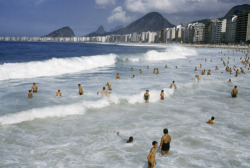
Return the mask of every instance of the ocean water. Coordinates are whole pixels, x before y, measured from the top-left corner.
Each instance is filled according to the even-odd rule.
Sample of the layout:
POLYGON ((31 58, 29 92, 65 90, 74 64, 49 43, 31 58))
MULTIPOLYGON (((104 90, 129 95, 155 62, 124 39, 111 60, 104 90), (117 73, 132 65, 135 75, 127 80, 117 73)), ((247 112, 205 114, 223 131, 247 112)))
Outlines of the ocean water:
POLYGON ((176 167, 192 168, 197 167, 210 167, 223 168, 227 167, 244 168, 250 167, 250 84, 250 70, 242 65, 240 58, 244 58, 249 51, 245 50, 185 47, 180 45, 125 45, 103 44, 67 43, 34 43, 0 42, 0 166, 5 168, 34 167, 44 168, 53 167, 95 168, 110 167, 125 168, 129 167, 142 168, 147 167, 147 156, 154 140, 160 142, 163 129, 167 127, 172 138, 169 155, 162 157, 158 148, 156 154, 157 168, 176 167), (222 63, 221 58, 231 67, 243 68, 247 73, 235 77, 235 72, 229 74, 222 63), (112 93, 106 97, 96 93, 109 81, 112 85, 112 93), (35 81, 38 87, 38 93, 34 93, 31 99, 27 98, 28 92, 35 81), (230 94, 236 84, 239 90, 238 97, 233 99, 230 94), (148 88, 150 96, 149 104, 144 102, 143 95, 148 88), (82 85, 85 95, 78 95, 78 82, 82 85), (210 70, 213 75, 209 76, 200 74, 203 69, 210 70), (216 117, 212 126, 206 123, 211 116, 216 117), (127 145, 126 141, 130 135, 134 137, 134 142, 127 145), (160 100, 160 90, 165 90, 165 100, 160 100), (173 80, 178 85, 176 90, 169 87, 173 80), (196 74, 201 76, 200 83, 193 79, 196 74), (62 93, 62 97, 55 97, 58 88, 62 93), (159 75, 153 74, 153 68, 159 68, 159 75), (116 72, 120 74, 121 80, 115 80, 116 72), (232 85, 226 82, 232 78, 232 85), (136 79, 131 79, 131 75, 135 75, 136 79), (218 66, 219 70, 215 71, 215 66, 218 66), (129 71, 132 66, 135 71, 129 71), (193 71, 196 66, 198 71, 193 71), (138 73, 141 68, 143 73, 138 73), (120 135, 115 135, 118 130, 120 135), (167 64, 168 68, 163 67, 167 64))

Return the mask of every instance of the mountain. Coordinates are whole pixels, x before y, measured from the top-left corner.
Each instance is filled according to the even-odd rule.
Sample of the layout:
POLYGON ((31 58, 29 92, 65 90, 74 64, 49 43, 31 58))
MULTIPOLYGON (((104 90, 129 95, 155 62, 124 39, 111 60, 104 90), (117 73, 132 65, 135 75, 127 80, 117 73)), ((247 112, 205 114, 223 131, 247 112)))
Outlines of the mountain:
POLYGON ((141 18, 130 24, 124 28, 121 29, 114 33, 117 34, 129 34, 135 32, 140 33, 148 31, 158 31, 163 29, 164 28, 171 28, 175 26, 175 25, 172 24, 160 14, 156 12, 152 12, 147 14, 141 18))
POLYGON ((63 27, 63 28, 56 30, 49 34, 43 37, 75 37, 75 34, 74 33, 70 27, 63 27))
POLYGON ((235 6, 229 10, 225 16, 224 15, 223 19, 227 19, 232 17, 233 15, 247 12, 250 12, 250 5, 248 4, 242 4, 244 5, 239 5, 235 6))
POLYGON ((102 36, 106 34, 108 32, 105 31, 103 26, 101 24, 98 29, 98 30, 95 31, 91 33, 86 35, 86 37, 91 37, 98 36, 102 36))
MULTIPOLYGON (((246 4, 242 4, 244 5, 239 5, 235 6, 229 10, 225 16, 221 18, 218 19, 228 19, 232 17, 233 15, 242 13, 246 12, 250 12, 250 5, 246 4)), ((201 19, 203 20, 194 21, 190 23, 200 22, 205 24, 209 22, 210 22, 211 19, 201 19)))
POLYGON ((119 30, 123 28, 125 26, 121 25, 119 25, 114 28, 110 29, 109 33, 110 32, 114 32, 119 30))

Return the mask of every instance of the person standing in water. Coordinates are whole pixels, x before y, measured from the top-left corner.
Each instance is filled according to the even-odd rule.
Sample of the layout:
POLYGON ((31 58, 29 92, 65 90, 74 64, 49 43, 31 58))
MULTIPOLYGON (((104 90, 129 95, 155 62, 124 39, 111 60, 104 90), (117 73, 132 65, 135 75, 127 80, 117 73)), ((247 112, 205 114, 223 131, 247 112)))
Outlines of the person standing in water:
POLYGON ((209 118, 209 121, 206 123, 210 124, 214 124, 214 121, 213 121, 215 118, 213 115, 210 120, 209 118))
POLYGON ((33 96, 31 92, 31 90, 29 90, 28 97, 28 98, 32 98, 33 96))
POLYGON ((170 88, 175 87, 173 88, 177 89, 177 87, 175 83, 175 82, 174 80, 170 86, 170 88))
POLYGON ((79 91, 79 95, 83 95, 83 90, 81 84, 78 84, 79 91))
POLYGON ((146 90, 146 93, 144 93, 144 99, 147 104, 149 101, 150 96, 149 91, 150 90, 146 90))
POLYGON ((33 89, 33 93, 36 93, 38 90, 38 88, 34 82, 32 87, 31 88, 31 92, 33 89))
POLYGON ((232 98, 236 98, 238 93, 238 91, 237 86, 235 86, 231 93, 232 98))
POLYGON ((142 74, 142 70, 141 69, 139 70, 140 74, 142 74))
POLYGON ((112 90, 111 84, 108 82, 107 83, 105 86, 108 86, 108 89, 111 90, 112 90))
POLYGON ((57 93, 56 92, 56 96, 57 96, 61 97, 62 95, 59 89, 57 93))
POLYGON ((116 78, 116 79, 120 79, 120 77, 119 73, 117 73, 116 78))
POLYGON ((155 168, 155 166, 157 163, 155 159, 156 149, 158 146, 158 145, 157 141, 153 141, 152 143, 153 147, 151 148, 150 152, 147 157, 148 161, 148 168, 155 168))
POLYGON ((104 94, 106 97, 108 93, 109 94, 110 94, 112 93, 108 91, 104 89, 106 88, 104 86, 102 91, 98 91, 97 94, 98 96, 99 92, 100 92, 104 94))
POLYGON ((170 147, 171 137, 172 136, 168 135, 168 129, 167 128, 163 129, 163 131, 164 135, 162 136, 160 146, 159 144, 159 149, 161 149, 161 154, 163 155, 168 154, 170 147))
POLYGON ((160 94, 161 100, 164 100, 164 90, 162 90, 160 94))

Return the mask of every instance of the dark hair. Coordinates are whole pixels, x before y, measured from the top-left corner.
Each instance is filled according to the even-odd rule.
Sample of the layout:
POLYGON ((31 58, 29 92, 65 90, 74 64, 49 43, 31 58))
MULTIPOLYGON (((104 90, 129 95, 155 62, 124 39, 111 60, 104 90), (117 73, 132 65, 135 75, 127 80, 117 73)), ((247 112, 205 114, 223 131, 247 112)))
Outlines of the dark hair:
POLYGON ((175 83, 175 81, 172 82, 175 83))
POLYGON ((211 120, 214 120, 216 118, 213 116, 212 115, 211 120))
POLYGON ((31 92, 31 90, 28 91, 31 92))
POLYGON ((103 90, 105 90, 105 87, 103 87, 103 90))
POLYGON ((164 90, 160 91, 163 92, 164 92, 164 90))
POLYGON ((78 84, 79 87, 81 84, 78 84))
POLYGON ((153 145, 158 144, 157 141, 153 141, 152 144, 153 145))
POLYGON ((168 129, 166 127, 163 131, 164 134, 168 134, 168 129))
POLYGON ((234 87, 237 88, 237 86, 234 87))
POLYGON ((133 142, 133 137, 131 135, 127 141, 127 143, 129 143, 133 142))
POLYGON ((60 92, 60 90, 57 91, 60 92))

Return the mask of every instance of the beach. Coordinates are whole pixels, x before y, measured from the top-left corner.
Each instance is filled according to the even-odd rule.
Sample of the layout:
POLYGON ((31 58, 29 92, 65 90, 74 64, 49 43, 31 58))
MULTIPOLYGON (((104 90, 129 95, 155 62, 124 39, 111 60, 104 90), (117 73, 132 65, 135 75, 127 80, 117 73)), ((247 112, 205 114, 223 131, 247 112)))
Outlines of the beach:
POLYGON ((156 150, 157 168, 173 167, 240 167, 245 168, 250 167, 249 141, 250 137, 250 115, 249 111, 250 91, 249 87, 250 77, 249 63, 245 68, 242 63, 248 52, 247 48, 214 48, 200 46, 174 45, 138 45, 78 43, 35 43, 1 42, 0 79, 0 148, 1 152, 0 167, 96 167, 147 167, 147 156, 154 140, 160 143, 164 128, 168 128, 169 134, 172 138, 169 154, 165 156, 161 156, 160 150, 156 150), (246 73, 235 77, 235 71, 231 74, 225 71, 224 60, 231 68, 235 65, 237 69, 243 68, 246 73), (106 97, 96 93, 104 87, 108 81, 112 84, 111 94, 106 97), (28 99, 28 93, 34 81, 38 87, 38 92, 33 94, 33 98, 28 99), (237 98, 231 98, 231 91, 236 84, 239 91, 237 98), (149 103, 145 103, 143 96, 146 90, 150 92, 149 103), (84 93, 81 97, 78 93, 78 84, 82 85, 84 93), (201 74, 202 69, 211 70, 211 76, 201 74), (212 116, 216 117, 213 126, 206 123, 212 116), (165 91, 165 99, 161 101, 160 96, 161 89, 165 91), (169 87, 173 80, 177 84, 177 89, 169 87), (126 142, 130 135, 135 139, 131 144, 126 142), (56 97, 56 93, 59 88, 62 93, 62 97, 56 97), (159 68, 159 74, 153 74, 153 68, 159 68), (199 82, 194 78, 197 74, 202 78, 199 82), (115 79, 116 73, 120 74, 121 80, 115 79), (129 71, 132 66, 135 71, 129 71), (142 68, 142 75, 138 72, 142 68), (219 70, 214 70, 217 65, 219 70), (232 83, 227 83, 230 78, 232 83), (129 78, 135 74, 135 78, 129 78), (197 67, 197 72, 193 71, 197 67), (115 134, 119 131, 120 135, 115 134))

